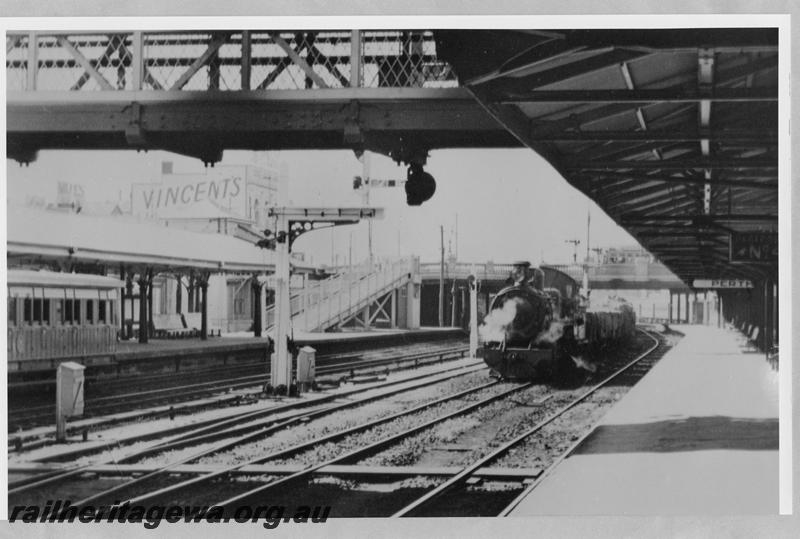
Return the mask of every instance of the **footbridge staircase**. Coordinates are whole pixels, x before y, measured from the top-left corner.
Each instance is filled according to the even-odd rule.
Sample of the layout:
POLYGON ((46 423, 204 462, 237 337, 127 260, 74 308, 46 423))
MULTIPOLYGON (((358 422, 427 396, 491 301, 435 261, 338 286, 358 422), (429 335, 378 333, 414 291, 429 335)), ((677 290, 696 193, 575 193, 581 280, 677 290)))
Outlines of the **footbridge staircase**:
MULTIPOLYGON (((347 327, 363 328, 378 327, 415 327, 414 310, 408 308, 409 295, 408 288, 413 285, 418 266, 414 259, 402 259, 393 262, 370 264, 340 272, 326 279, 313 282, 304 288, 292 294, 290 301, 293 329, 299 331, 314 332, 335 330, 347 327)), ((274 306, 269 306, 266 312, 266 328, 271 328, 275 322, 274 306)))

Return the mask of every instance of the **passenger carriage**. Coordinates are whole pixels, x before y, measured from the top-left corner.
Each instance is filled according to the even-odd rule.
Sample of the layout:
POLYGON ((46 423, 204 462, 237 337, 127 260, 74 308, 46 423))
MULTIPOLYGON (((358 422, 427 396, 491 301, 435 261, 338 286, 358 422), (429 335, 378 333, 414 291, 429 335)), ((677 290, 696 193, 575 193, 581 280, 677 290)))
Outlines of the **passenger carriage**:
POLYGON ((85 360, 94 357, 108 356, 116 351, 120 288, 125 284, 117 278, 97 275, 11 269, 7 272, 8 300, 7 360, 9 372, 35 370, 54 367, 62 360, 85 360))

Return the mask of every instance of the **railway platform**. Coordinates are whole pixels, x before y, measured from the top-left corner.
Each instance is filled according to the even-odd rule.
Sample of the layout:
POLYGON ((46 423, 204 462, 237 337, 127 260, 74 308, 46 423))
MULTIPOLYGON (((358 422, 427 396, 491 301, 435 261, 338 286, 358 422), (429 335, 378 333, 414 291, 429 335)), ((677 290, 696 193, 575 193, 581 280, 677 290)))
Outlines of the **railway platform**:
MULTIPOLYGON (((240 332, 236 333, 227 333, 217 338, 211 338, 205 341, 198 339, 167 340, 155 339, 145 345, 132 341, 118 343, 117 360, 143 359, 168 355, 173 358, 175 354, 187 354, 205 351, 209 353, 220 353, 242 349, 263 349, 267 343, 267 337, 253 337, 252 332, 240 332)), ((358 349, 378 345, 390 345, 407 341, 411 342, 441 336, 463 333, 457 328, 421 328, 416 330, 395 329, 389 330, 376 329, 371 331, 330 333, 324 332, 294 332, 294 339, 297 346, 306 346, 319 347, 326 351, 344 344, 351 348, 358 349)))
MULTIPOLYGON (((249 334, 229 334, 204 340, 198 338, 186 339, 153 339, 145 345, 131 340, 119 342, 114 353, 90 355, 71 359, 86 365, 88 375, 93 373, 114 376, 126 374, 142 374, 165 371, 186 371, 202 366, 211 366, 216 364, 231 365, 250 361, 263 360, 267 342, 267 337, 254 337, 249 334)), ((361 332, 323 333, 295 333, 295 343, 298 347, 311 346, 316 349, 318 355, 352 353, 369 350, 378 347, 401 346, 412 343, 459 338, 465 334, 461 328, 423 328, 412 330, 376 330, 361 332)), ((17 369, 10 373, 10 382, 53 378, 56 364, 64 358, 44 361, 38 368, 17 369)))
POLYGON ((508 510, 508 516, 561 515, 651 515, 778 514, 779 483, 778 430, 778 373, 771 369, 763 354, 750 351, 738 332, 706 326, 682 325, 673 327, 685 335, 634 388, 621 399, 592 431, 557 465, 508 510))

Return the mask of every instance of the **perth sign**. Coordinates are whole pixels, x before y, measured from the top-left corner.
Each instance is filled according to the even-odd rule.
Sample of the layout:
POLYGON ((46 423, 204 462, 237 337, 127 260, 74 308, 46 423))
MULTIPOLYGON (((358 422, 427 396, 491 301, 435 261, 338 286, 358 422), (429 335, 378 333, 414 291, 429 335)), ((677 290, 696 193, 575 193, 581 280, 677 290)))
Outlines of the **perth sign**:
POLYGON ((753 284, 751 280, 737 279, 695 279, 693 282, 693 288, 699 289, 710 288, 729 288, 748 289, 753 288, 753 284))

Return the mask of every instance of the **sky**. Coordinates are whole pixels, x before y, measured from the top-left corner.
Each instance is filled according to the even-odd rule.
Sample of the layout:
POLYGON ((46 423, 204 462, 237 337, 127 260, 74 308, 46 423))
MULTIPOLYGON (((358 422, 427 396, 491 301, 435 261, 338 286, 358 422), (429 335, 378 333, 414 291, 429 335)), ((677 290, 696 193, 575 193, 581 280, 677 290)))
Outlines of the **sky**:
MULTIPOLYGON (((435 177, 438 186, 434 197, 419 207, 407 207, 403 187, 370 189, 370 205, 384 208, 384 218, 373 223, 373 254, 378 257, 414 254, 431 263, 440 259, 440 226, 444 227, 445 254, 457 253, 460 261, 505 263, 522 258, 533 262, 565 263, 572 260, 576 247, 566 240, 578 239, 578 261, 586 254, 587 212, 591 213, 590 247, 631 246, 637 242, 566 181, 541 158, 529 149, 432 150, 425 169, 435 177)), ((22 204, 30 195, 55 200, 58 180, 83 185, 87 203, 128 199, 131 184, 158 180, 162 161, 173 161, 175 173, 202 173, 204 166, 199 160, 162 151, 41 151, 37 160, 25 168, 7 159, 8 204, 22 204)), ((363 175, 363 165, 351 151, 323 151, 278 151, 272 152, 226 151, 218 166, 262 163, 277 166, 284 163, 288 170, 290 204, 297 206, 363 206, 363 192, 353 190, 353 176, 363 175)), ((295 242, 294 251, 303 252, 315 264, 348 263, 351 244, 354 263, 369 256, 367 223, 308 233, 295 242)), ((404 180, 407 170, 382 155, 370 154, 370 177, 404 180)))

